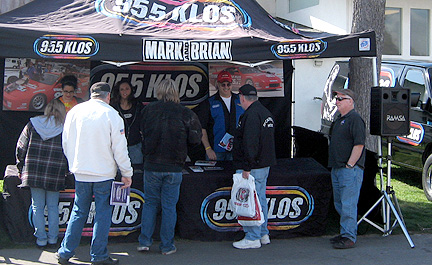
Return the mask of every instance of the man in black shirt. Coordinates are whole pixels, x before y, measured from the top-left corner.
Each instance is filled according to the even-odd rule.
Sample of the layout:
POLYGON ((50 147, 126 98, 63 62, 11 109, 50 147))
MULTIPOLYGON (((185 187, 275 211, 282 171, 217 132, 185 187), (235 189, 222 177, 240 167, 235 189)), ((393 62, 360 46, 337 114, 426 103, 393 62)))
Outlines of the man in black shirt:
POLYGON ((340 234, 330 240, 334 248, 341 249, 351 248, 355 246, 357 231, 357 207, 360 190, 363 179, 363 172, 365 160, 365 153, 364 149, 365 141, 365 123, 358 113, 354 109, 354 104, 355 96, 354 92, 348 89, 334 91, 337 107, 340 114, 333 123, 331 129, 329 152, 329 161, 328 165, 332 168, 331 173, 335 208, 340 215, 340 234))
POLYGON ((255 178, 256 192, 261 205, 265 222, 260 226, 244 226, 243 228, 246 234, 244 239, 233 243, 234 247, 239 249, 260 248, 262 244, 270 244, 269 232, 267 228, 268 212, 266 197, 266 185, 270 167, 276 164, 276 160, 274 136, 274 121, 271 114, 258 100, 256 88, 250 85, 244 85, 239 90, 240 100, 241 106, 246 110, 241 117, 234 137, 233 158, 234 165, 238 173, 242 173, 243 178, 248 179, 250 174, 255 178))

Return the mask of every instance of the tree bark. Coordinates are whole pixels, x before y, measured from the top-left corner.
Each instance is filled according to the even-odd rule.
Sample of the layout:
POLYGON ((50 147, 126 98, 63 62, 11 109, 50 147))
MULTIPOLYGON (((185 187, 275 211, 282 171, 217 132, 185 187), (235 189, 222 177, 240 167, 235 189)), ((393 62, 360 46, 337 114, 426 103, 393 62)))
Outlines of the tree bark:
POLYGON ((373 73, 372 68, 372 58, 351 58, 349 65, 350 69, 349 84, 349 88, 357 94, 357 98, 355 103, 355 107, 365 121, 367 130, 366 145, 366 149, 377 153, 377 137, 370 135, 370 91, 373 86, 373 74, 377 75, 379 77, 382 53, 382 48, 385 24, 385 0, 354 0, 353 10, 352 33, 355 33, 367 30, 374 30, 376 34, 377 60, 377 73, 373 73))

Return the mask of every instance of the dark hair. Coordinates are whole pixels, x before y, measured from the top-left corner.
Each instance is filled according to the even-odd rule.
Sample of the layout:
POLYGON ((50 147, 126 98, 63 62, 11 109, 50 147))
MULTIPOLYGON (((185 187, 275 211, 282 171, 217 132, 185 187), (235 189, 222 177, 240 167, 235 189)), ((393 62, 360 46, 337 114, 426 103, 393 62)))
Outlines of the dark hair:
POLYGON ((72 75, 66 75, 61 79, 62 89, 66 86, 72 86, 74 89, 75 91, 77 88, 77 83, 78 81, 76 76, 72 75))
POLYGON ((114 85, 114 86, 111 93, 111 100, 110 105, 120 103, 121 98, 120 91, 120 85, 125 83, 128 84, 131 89, 131 93, 128 97, 127 100, 132 103, 136 100, 134 96, 135 92, 135 90, 130 81, 126 80, 122 80, 118 82, 114 85))

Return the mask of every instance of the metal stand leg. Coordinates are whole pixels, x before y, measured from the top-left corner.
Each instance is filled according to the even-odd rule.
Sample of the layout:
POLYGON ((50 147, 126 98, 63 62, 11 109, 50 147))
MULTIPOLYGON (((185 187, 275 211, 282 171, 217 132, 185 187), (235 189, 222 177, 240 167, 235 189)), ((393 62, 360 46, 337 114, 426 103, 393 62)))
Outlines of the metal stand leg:
POLYGON ((414 248, 415 246, 406 228, 400 208, 399 204, 394 191, 391 185, 391 164, 392 142, 390 138, 387 138, 388 147, 387 164, 387 183, 385 189, 383 183, 382 157, 381 138, 382 137, 378 137, 378 152, 379 158, 380 180, 380 186, 382 195, 368 211, 361 217, 357 223, 358 226, 363 220, 370 224, 377 229, 382 232, 384 236, 390 235, 395 227, 399 224, 403 232, 411 247, 414 248), (368 214, 380 203, 382 203, 383 228, 373 222, 367 218, 368 214), (396 220, 394 222, 391 226, 391 212, 395 216, 396 220), (392 198, 388 195, 391 194, 392 198))

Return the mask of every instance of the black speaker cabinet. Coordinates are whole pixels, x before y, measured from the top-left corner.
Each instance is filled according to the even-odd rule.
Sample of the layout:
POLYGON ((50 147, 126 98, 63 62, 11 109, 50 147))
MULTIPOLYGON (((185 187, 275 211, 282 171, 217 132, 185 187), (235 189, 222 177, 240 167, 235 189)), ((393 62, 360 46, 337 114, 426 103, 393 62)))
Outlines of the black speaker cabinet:
POLYGON ((401 88, 372 87, 371 92, 370 130, 371 135, 390 136, 400 136, 409 134, 410 126, 409 109, 410 111, 410 89, 401 88))

